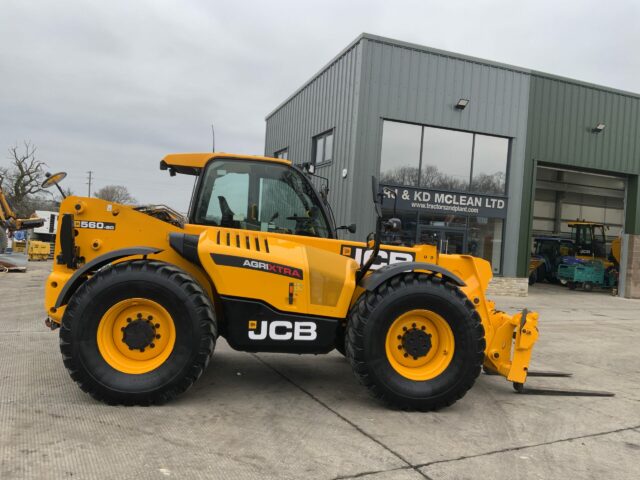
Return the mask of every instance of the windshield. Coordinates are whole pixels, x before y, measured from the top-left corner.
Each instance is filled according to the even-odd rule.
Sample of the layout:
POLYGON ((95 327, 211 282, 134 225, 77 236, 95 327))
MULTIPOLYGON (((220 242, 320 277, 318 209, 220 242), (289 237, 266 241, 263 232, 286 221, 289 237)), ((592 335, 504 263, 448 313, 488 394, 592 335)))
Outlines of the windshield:
POLYGON ((327 238, 331 236, 327 220, 316 195, 311 186, 298 171, 288 166, 268 162, 219 159, 210 163, 206 168, 195 208, 194 223, 232 228, 311 236, 327 238))

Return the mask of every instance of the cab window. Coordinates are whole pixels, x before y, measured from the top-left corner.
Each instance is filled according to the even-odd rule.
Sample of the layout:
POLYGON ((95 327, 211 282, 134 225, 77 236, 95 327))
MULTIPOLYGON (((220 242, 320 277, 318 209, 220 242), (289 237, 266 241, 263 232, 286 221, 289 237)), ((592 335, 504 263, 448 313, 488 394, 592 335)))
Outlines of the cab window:
POLYGON ((296 169, 282 165, 257 161, 215 160, 207 166, 201 185, 201 190, 195 207, 194 218, 195 223, 216 226, 321 237, 326 238, 330 237, 330 230, 325 216, 318 203, 317 197, 309 183, 296 169))

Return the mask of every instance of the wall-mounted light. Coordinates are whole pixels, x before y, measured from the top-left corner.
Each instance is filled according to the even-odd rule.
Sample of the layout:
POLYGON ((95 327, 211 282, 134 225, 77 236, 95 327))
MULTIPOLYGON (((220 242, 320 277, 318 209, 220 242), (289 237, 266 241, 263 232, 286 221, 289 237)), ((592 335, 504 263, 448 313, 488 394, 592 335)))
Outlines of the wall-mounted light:
POLYGON ((592 130, 592 133, 598 133, 602 132, 605 128, 606 126, 603 122, 599 122, 592 130))
POLYGON ((456 109, 463 110, 466 108, 469 103, 469 99, 466 99, 462 98, 460 99, 459 99, 455 106, 456 109))

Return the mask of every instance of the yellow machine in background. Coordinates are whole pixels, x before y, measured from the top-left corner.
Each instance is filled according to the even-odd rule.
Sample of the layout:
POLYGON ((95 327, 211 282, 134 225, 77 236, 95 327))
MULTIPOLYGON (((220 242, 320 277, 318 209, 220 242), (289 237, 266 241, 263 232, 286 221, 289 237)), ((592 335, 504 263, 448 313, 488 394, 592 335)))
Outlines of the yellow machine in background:
POLYGON ((600 223, 584 221, 576 221, 568 224, 572 231, 572 237, 575 247, 575 257, 579 259, 588 261, 593 260, 601 261, 604 264, 605 268, 619 265, 620 259, 621 240, 619 236, 611 242, 611 250, 607 253, 606 244, 605 225, 600 223))
POLYGON ((482 370, 506 377, 522 393, 528 374, 532 349, 538 338, 538 313, 525 311, 514 314, 501 313, 484 295, 492 275, 489 262, 466 255, 442 255, 431 245, 408 247, 381 245, 382 230, 398 231, 399 219, 382 220, 377 182, 372 185, 378 225, 367 243, 337 239, 337 231, 354 227, 335 227, 324 191, 315 191, 306 173, 286 160, 219 153, 168 155, 161 163, 162 170, 198 177, 188 219, 163 206, 130 207, 93 198, 69 197, 61 203, 53 270, 47 280, 45 292, 47 323, 52 329, 60 327, 60 344, 65 366, 82 389, 106 403, 133 404, 163 403, 187 389, 207 366, 217 339, 221 334, 234 349, 253 352, 326 353, 336 348, 347 356, 358 379, 377 397, 400 408, 430 410, 450 405, 462 397, 482 370))
MULTIPOLYGON (((25 258, 17 255, 4 255, 8 245, 8 237, 7 232, 13 232, 17 230, 31 229, 39 227, 44 224, 44 220, 40 218, 35 218, 23 219, 18 217, 11 207, 1 187, 0 188, 0 271, 26 271, 26 263, 25 258)), ((26 247, 24 242, 17 242, 13 241, 13 252, 24 252, 26 247)))
POLYGON ((12 251, 15 253, 24 253, 26 249, 26 246, 27 242, 23 240, 24 241, 13 240, 12 245, 12 251))
POLYGON ((26 219, 18 218, 16 214, 11 207, 1 187, 0 189, 0 229, 4 234, 4 229, 11 231, 36 228, 41 226, 44 224, 44 220, 39 218, 32 218, 26 219))
POLYGON ((528 281, 529 285, 535 284, 538 280, 537 275, 537 271, 540 266, 544 264, 544 260, 540 258, 534 257, 532 256, 529 261, 528 274, 528 281))
POLYGON ((50 255, 51 247, 51 243, 35 240, 30 240, 28 243, 28 257, 30 261, 44 261, 48 259, 50 255))

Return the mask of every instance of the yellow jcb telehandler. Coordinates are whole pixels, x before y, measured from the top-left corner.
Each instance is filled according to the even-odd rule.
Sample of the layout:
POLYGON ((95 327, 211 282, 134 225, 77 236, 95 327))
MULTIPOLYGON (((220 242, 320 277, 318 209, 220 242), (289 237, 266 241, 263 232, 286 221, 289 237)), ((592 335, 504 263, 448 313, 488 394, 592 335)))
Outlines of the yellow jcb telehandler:
POLYGON ((217 338, 222 335, 233 349, 252 352, 327 353, 335 348, 347 356, 358 379, 377 397, 396 407, 427 411, 450 405, 464 396, 484 367, 486 372, 505 376, 521 392, 541 392, 525 388, 532 349, 538 337, 538 313, 524 311, 511 315, 497 310, 484 294, 492 275, 488 261, 465 255, 440 255, 433 245, 408 247, 380 245, 383 229, 398 230, 400 220, 382 220, 379 189, 374 178, 373 197, 378 218, 376 230, 366 243, 338 239, 339 229, 354 231, 354 226, 335 227, 324 191, 315 190, 307 172, 282 159, 216 153, 168 155, 159 166, 170 173, 197 176, 187 219, 165 206, 130 207, 94 198, 68 197, 61 204, 53 270, 46 282, 46 324, 53 329, 60 327, 60 346, 65 367, 83 390, 110 404, 153 404, 168 401, 191 386, 209 363, 217 338))

